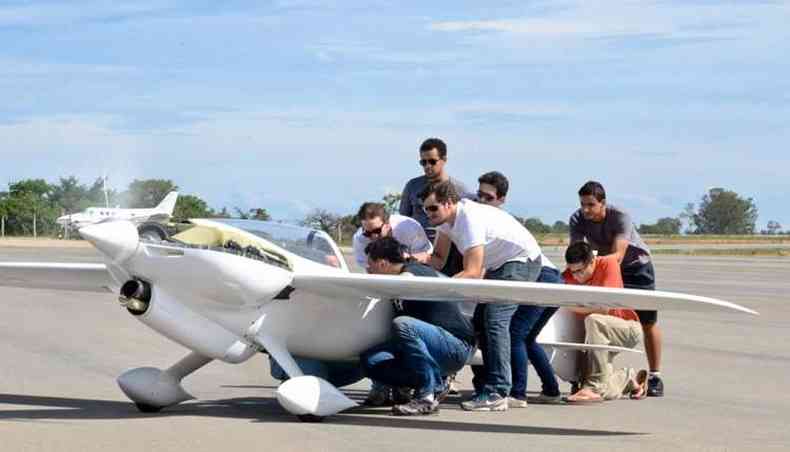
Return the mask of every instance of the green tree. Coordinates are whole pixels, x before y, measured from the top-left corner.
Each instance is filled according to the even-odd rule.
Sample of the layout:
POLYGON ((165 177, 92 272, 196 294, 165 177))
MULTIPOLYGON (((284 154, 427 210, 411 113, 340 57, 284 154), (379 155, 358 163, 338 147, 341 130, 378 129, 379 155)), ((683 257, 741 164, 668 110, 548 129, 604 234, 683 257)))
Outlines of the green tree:
POLYGON ((231 215, 227 208, 228 207, 222 207, 222 209, 218 212, 213 215, 216 218, 231 218, 231 215))
POLYGON ((265 208, 252 208, 247 211, 244 211, 238 207, 233 208, 236 212, 238 217, 242 219, 249 219, 265 221, 271 221, 271 216, 265 208))
POLYGON ((382 200, 388 213, 392 214, 394 213, 398 213, 401 199, 402 197, 402 193, 391 192, 382 196, 382 200))
POLYGON ((209 218, 214 216, 213 210, 209 208, 206 202, 197 196, 193 195, 179 195, 173 214, 173 221, 181 221, 193 218, 209 218))
POLYGON ((720 188, 714 188, 702 197, 699 207, 693 217, 693 223, 695 227, 694 233, 701 234, 753 234, 755 230, 755 225, 758 214, 758 209, 752 198, 742 198, 737 193, 720 188))
POLYGON ((761 231, 762 234, 773 235, 780 234, 782 228, 781 224, 774 220, 768 221, 768 222, 765 230, 761 231))
POLYGON ((552 225, 551 230, 552 233, 561 233, 565 234, 569 233, 570 229, 569 225, 563 221, 559 220, 552 225))
POLYGON ((145 180, 134 180, 130 185, 124 197, 129 208, 150 208, 154 207, 162 201, 169 192, 178 190, 178 186, 174 184, 171 180, 157 179, 149 179, 145 180))
POLYGON ((667 217, 661 218, 654 224, 642 224, 638 229, 639 233, 646 234, 676 235, 680 233, 682 225, 682 221, 678 218, 667 217))
POLYGON ((531 217, 524 220, 523 221, 524 226, 533 234, 545 234, 551 232, 551 227, 543 223, 539 218, 535 217, 531 217))
POLYGON ((307 214, 301 223, 303 225, 320 229, 335 237, 337 232, 337 226, 341 217, 324 209, 314 209, 307 214))
POLYGON ((42 179, 28 179, 9 184, 9 189, 5 204, 8 216, 6 229, 8 234, 35 235, 54 234, 59 229, 56 222, 58 213, 50 198, 52 193, 52 186, 42 179))
POLYGON ((112 189, 107 189, 105 179, 100 177, 96 179, 87 191, 85 198, 82 202, 79 211, 89 207, 106 207, 104 206, 114 207, 120 204, 120 199, 121 197, 117 191, 112 189), (105 196, 105 188, 106 190, 106 199, 105 196))
POLYGON ((64 214, 69 214, 81 210, 81 204, 87 196, 87 188, 79 182, 75 176, 70 176, 66 178, 61 177, 59 183, 52 186, 50 199, 55 206, 61 209, 64 214))

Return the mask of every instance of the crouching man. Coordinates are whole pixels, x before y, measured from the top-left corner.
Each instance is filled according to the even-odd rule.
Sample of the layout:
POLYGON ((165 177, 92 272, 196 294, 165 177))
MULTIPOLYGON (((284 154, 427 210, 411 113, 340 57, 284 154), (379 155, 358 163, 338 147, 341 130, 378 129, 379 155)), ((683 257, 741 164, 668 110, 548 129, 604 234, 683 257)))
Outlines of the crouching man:
MULTIPOLYGON (((625 368, 615 369, 612 362, 617 353, 605 351, 587 351, 584 355, 581 389, 567 398, 569 403, 587 403, 618 399, 625 395, 638 399, 644 398, 646 394, 647 370, 641 370, 637 373, 634 368, 625 368)), ((585 343, 634 348, 643 341, 642 329, 637 313, 629 309, 590 310, 573 308, 575 312, 584 315, 585 333, 585 343)), ((566 253, 567 268, 563 274, 566 283, 571 284, 618 288, 623 287, 619 263, 614 255, 599 257, 594 255, 592 247, 587 242, 576 242, 569 246, 566 253)))
MULTIPOLYGON (((361 357, 362 367, 371 379, 395 387, 414 389, 412 400, 407 403, 393 406, 393 415, 426 415, 438 412, 440 403, 449 390, 444 381, 444 377, 459 370, 465 365, 474 349, 474 335, 471 323, 462 313, 458 302, 433 302, 402 300, 396 303, 397 312, 392 324, 392 336, 390 341, 365 352, 361 357)), ((369 272, 375 274, 426 277, 439 277, 439 272, 430 267, 404 257, 404 248, 395 238, 385 237, 369 244, 366 248, 369 272)))

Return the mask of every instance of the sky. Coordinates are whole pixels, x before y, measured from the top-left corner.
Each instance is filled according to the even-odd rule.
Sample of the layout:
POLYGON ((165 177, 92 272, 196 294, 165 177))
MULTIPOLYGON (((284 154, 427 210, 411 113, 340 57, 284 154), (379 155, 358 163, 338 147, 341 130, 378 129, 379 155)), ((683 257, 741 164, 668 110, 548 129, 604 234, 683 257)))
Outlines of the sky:
POLYGON ((758 230, 772 219, 790 230, 790 152, 790 1, 669 0, 449 1, 326 1, 316 0, 248 1, 32 1, 0 0, 0 187, 24 178, 44 178, 51 182, 72 175, 89 184, 106 172, 111 186, 122 191, 132 179, 162 178, 174 180, 183 193, 198 195, 215 208, 267 208, 276 219, 297 220, 316 207, 348 215, 362 203, 401 189, 407 180, 420 174, 418 147, 425 138, 438 136, 448 143, 448 171, 474 189, 479 174, 498 169, 511 179, 508 209, 521 216, 566 221, 578 204, 576 191, 586 180, 599 180, 607 189, 609 202, 629 210, 636 223, 651 223, 662 217, 675 216, 713 187, 722 187, 754 199, 759 209, 758 230))

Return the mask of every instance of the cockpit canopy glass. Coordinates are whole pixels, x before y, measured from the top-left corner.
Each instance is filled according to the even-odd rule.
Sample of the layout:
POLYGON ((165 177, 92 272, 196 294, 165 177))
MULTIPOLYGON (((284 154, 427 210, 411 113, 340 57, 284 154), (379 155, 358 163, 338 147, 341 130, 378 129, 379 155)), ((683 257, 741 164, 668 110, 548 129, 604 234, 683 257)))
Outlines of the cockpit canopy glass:
POLYGON ((225 219, 211 219, 214 221, 240 229, 264 239, 294 254, 314 262, 340 268, 343 258, 331 237, 323 231, 304 227, 286 224, 255 220, 225 219))

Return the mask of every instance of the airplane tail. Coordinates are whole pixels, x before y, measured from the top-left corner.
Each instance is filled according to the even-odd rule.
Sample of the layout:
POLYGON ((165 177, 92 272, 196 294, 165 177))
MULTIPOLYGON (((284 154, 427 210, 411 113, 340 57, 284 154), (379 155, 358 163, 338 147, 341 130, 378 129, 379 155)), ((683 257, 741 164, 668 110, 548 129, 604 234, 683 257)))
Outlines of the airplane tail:
POLYGON ((155 208, 157 211, 165 213, 172 216, 177 200, 178 196, 178 192, 174 191, 168 194, 155 208))

